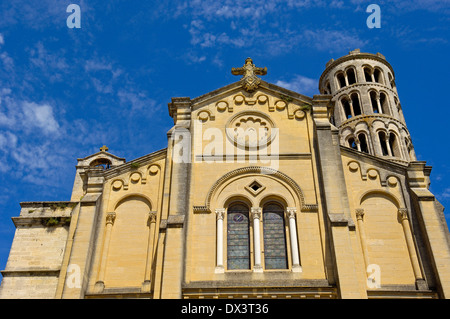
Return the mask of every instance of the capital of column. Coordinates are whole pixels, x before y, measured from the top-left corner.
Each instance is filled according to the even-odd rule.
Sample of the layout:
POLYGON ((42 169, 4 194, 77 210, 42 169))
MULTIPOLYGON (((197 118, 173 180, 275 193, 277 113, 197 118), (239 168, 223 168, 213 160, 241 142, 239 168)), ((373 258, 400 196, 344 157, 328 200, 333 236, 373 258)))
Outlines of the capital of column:
POLYGON ((219 209, 215 209, 216 217, 217 220, 222 220, 224 219, 225 211, 226 211, 225 208, 217 208, 219 209))
POLYGON ((108 212, 106 216, 106 222, 107 226, 109 224, 113 225, 116 218, 116 213, 114 212, 108 212))
POLYGON ((355 210, 356 214, 357 221, 358 220, 363 220, 364 213, 364 209, 360 208, 359 208, 355 210))
POLYGON ((157 216, 156 212, 150 211, 152 212, 149 212, 148 218, 148 222, 149 224, 154 223, 156 223, 157 216))
POLYGON ((398 211, 398 218, 399 222, 401 222, 405 220, 408 220, 408 212, 406 208, 399 208, 398 211))
POLYGON ((286 209, 286 213, 288 218, 291 219, 291 218, 294 219, 296 218, 296 214, 297 210, 295 207, 287 207, 286 209))
POLYGON ((261 219, 262 212, 262 208, 260 207, 251 207, 251 218, 252 220, 257 219, 261 219))

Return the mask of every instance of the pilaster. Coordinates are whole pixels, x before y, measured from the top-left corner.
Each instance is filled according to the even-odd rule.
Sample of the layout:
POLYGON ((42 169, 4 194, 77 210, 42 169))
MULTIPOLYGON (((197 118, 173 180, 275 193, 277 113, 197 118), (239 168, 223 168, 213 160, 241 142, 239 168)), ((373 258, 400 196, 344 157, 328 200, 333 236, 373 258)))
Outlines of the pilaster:
POLYGON ((331 246, 334 269, 339 292, 341 298, 367 298, 367 292, 361 289, 362 285, 358 280, 355 258, 349 232, 354 230, 355 226, 351 218, 341 157, 340 152, 338 131, 329 121, 329 116, 331 107, 330 96, 319 96, 315 95, 313 102, 313 116, 316 128, 315 144, 317 151, 318 165, 322 178, 321 193, 322 199, 325 204, 325 211, 329 241, 331 246))
POLYGON ((436 279, 438 286, 437 288, 442 298, 450 299, 450 241, 447 224, 444 216, 442 207, 435 197, 428 189, 429 181, 429 176, 431 168, 426 166, 424 162, 411 162, 407 170, 408 182, 411 192, 411 197, 418 216, 419 222, 424 233, 425 244, 429 252, 436 279))
POLYGON ((184 97, 182 98, 172 98, 172 103, 169 104, 169 113, 174 119, 175 126, 168 133, 168 153, 170 150, 170 172, 168 172, 166 182, 170 185, 167 203, 167 220, 163 221, 166 225, 164 239, 164 255, 162 263, 163 267, 162 272, 160 298, 165 299, 180 299, 182 295, 181 287, 184 280, 184 275, 186 260, 186 231, 190 206, 189 203, 190 179, 192 159, 191 113, 191 103, 190 98, 184 97))

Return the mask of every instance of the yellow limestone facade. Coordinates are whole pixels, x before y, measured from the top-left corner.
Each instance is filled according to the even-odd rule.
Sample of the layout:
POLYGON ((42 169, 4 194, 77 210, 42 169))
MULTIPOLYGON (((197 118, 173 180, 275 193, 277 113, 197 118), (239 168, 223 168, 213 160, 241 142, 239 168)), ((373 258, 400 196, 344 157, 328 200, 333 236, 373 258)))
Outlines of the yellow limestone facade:
POLYGON ((450 298, 450 240, 442 206, 428 189, 431 168, 415 157, 412 141, 403 116, 392 67, 381 54, 362 53, 356 50, 340 58, 328 62, 319 82, 320 94, 310 97, 267 83, 259 77, 267 73, 267 69, 256 67, 249 58, 241 68, 232 68, 232 73, 242 77, 239 81, 194 99, 186 97, 173 98, 167 107, 175 125, 168 133, 168 147, 129 162, 110 153, 103 146, 98 153, 77 160, 72 197, 68 202, 22 202, 20 216, 12 218, 16 231, 0 289, 0 298, 152 298, 156 299, 225 298, 450 298))

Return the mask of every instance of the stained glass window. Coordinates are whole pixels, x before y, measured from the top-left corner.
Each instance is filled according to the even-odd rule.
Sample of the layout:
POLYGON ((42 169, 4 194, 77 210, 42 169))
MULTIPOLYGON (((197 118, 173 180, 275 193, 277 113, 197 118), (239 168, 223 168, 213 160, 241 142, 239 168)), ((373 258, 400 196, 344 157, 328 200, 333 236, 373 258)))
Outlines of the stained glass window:
POLYGON ((250 256, 249 215, 249 211, 248 207, 242 204, 234 204, 228 208, 227 215, 227 268, 231 270, 234 269, 250 269, 250 256))
POLYGON ((266 204, 263 209, 263 228, 265 269, 287 269, 287 257, 285 233, 284 208, 277 204, 266 204))

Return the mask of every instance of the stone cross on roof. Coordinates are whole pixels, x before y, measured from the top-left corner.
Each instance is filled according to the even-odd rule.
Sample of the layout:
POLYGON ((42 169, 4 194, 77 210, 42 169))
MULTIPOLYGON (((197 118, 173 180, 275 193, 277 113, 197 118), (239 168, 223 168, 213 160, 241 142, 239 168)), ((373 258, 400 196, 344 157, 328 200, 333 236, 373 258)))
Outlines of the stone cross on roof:
POLYGON ((107 146, 105 145, 103 145, 100 149, 101 152, 105 152, 109 150, 107 146))
POLYGON ((262 80, 255 75, 267 75, 267 67, 262 68, 258 67, 255 67, 251 58, 247 58, 243 67, 237 68, 232 68, 231 73, 234 75, 243 75, 241 82, 244 89, 248 91, 252 91, 256 89, 259 85, 262 80))

